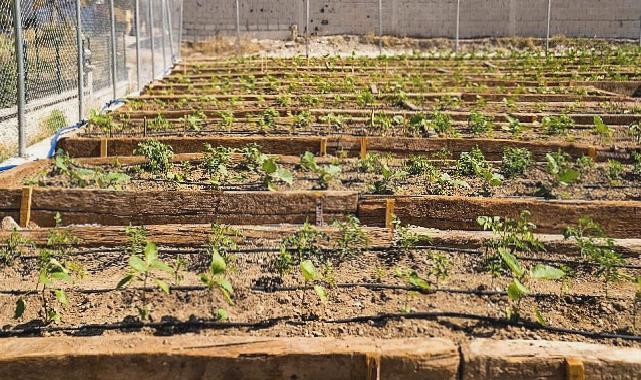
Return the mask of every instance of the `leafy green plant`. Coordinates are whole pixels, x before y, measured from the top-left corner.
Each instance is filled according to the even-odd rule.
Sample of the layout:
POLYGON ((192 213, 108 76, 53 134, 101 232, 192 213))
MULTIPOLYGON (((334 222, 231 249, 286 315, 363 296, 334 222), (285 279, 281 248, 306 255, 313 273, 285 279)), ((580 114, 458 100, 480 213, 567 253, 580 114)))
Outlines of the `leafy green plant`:
POLYGON ((397 182, 402 179, 406 177, 406 172, 399 170, 391 170, 387 164, 383 164, 380 169, 379 176, 376 180, 374 180, 369 190, 374 194, 395 194, 397 186, 397 182))
POLYGON ((362 90, 357 96, 356 100, 357 104, 361 107, 365 107, 369 105, 371 105, 375 102, 375 98, 373 94, 368 90, 362 90))
POLYGON ((505 129, 510 132, 514 137, 519 136, 524 132, 525 128, 523 124, 522 125, 519 119, 508 115, 506 118, 508 122, 508 123, 505 129))
POLYGON ((293 266, 297 265, 306 260, 319 261, 322 257, 322 251, 321 244, 328 241, 328 236, 323 232, 319 230, 309 223, 304 223, 302 227, 293 234, 283 239, 280 245, 280 253, 274 264, 275 269, 281 274, 289 272, 293 266))
MULTIPOLYGON (((314 284, 313 289, 316 294, 322 302, 326 301, 328 297, 326 288, 320 285, 319 286, 319 281, 323 280, 323 276, 321 274, 316 268, 311 260, 305 260, 300 263, 300 272, 304 280, 306 286, 310 283, 314 284)), ((303 291, 303 298, 305 294, 303 291)))
POLYGON ((304 128, 310 126, 314 121, 314 117, 311 113, 311 112, 307 110, 303 110, 293 116, 293 120, 294 126, 300 128, 304 128))
POLYGON ((200 280, 210 289, 218 289, 228 304, 232 305, 233 301, 232 299, 234 292, 233 286, 229 280, 225 275, 227 269, 227 265, 224 258, 217 252, 215 252, 211 257, 211 262, 208 271, 200 276, 200 280))
POLYGON ((243 157, 243 166, 250 170, 255 172, 260 175, 260 179, 264 186, 266 186, 268 190, 273 191, 277 190, 276 183, 285 183, 289 185, 293 184, 293 175, 286 169, 281 167, 278 163, 276 158, 268 156, 262 152, 257 144, 249 144, 241 150, 243 157))
POLYGON ((140 155, 145 157, 147 161, 142 167, 145 170, 152 173, 167 174, 171 168, 171 160, 173 156, 173 148, 156 140, 148 140, 138 144, 138 145, 134 152, 135 155, 140 155))
POLYGON ((206 250, 210 257, 218 253, 227 261, 230 257, 230 252, 238 249, 238 240, 242 240, 242 235, 241 231, 233 227, 227 225, 215 224, 211 224, 211 230, 207 241, 206 250))
POLYGON ((520 148, 506 147, 503 152, 502 165, 502 173, 507 177, 512 178, 524 175, 534 162, 533 163, 532 153, 526 148, 520 148))
POLYGON ((474 147, 470 152, 462 152, 456 163, 457 172, 461 175, 466 176, 476 176, 484 179, 486 184, 490 186, 497 186, 501 184, 503 180, 503 176, 493 172, 490 163, 487 162, 482 152, 478 147, 474 147))
POLYGON ((338 237, 332 240, 334 247, 337 251, 338 257, 341 260, 351 259, 361 254, 364 249, 368 246, 369 242, 368 236, 363 229, 358 218, 352 215, 348 215, 344 221, 340 221, 336 220, 331 224, 338 229, 338 237))
POLYGON ((204 144, 205 151, 202 164, 210 175, 210 181, 212 184, 219 185, 223 183, 230 175, 228 168, 231 163, 231 157, 234 150, 231 148, 220 146, 214 148, 208 144, 204 144))
POLYGON ((440 171, 436 166, 432 165, 428 157, 420 155, 410 155, 408 159, 405 164, 405 171, 411 176, 415 176, 424 175, 428 177, 432 180, 436 178, 440 175, 440 171))
POLYGON ((601 137, 607 141, 608 141, 612 138, 614 131, 604 123, 602 118, 599 116, 594 116, 593 121, 594 119, 594 126, 592 132, 594 134, 601 137))
POLYGON ((188 129, 194 131, 200 131, 202 123, 207 119, 207 117, 205 113, 201 111, 196 111, 198 112, 194 112, 189 115, 185 115, 185 122, 188 129))
POLYGON ((437 288, 441 285, 440 284, 446 281, 449 275, 450 267, 451 269, 452 264, 448 256, 442 253, 435 251, 430 251, 429 256, 431 264, 431 273, 435 279, 435 284, 437 288))
POLYGON ((491 117, 487 116, 475 111, 472 111, 468 119, 468 124, 473 134, 478 135, 488 133, 494 129, 493 119, 491 117))
POLYGON ((170 128, 170 123, 163 115, 159 114, 156 117, 151 120, 148 124, 148 128, 149 128, 153 130, 165 130, 170 128))
POLYGON ((580 172, 573 168, 570 155, 560 150, 556 152, 547 153, 546 156, 547 171, 552 175, 557 183, 564 185, 575 183, 580 176, 580 172))
POLYGON ((359 159, 356 166, 358 171, 366 173, 376 172, 380 172, 384 164, 383 160, 385 158, 381 153, 371 152, 367 152, 364 159, 359 159))
POLYGON ((620 161, 610 159, 607 163, 606 170, 606 175, 609 180, 611 184, 615 185, 620 184, 624 170, 625 170, 623 165, 620 161))
POLYGON ((137 307, 141 320, 147 320, 150 316, 150 310, 147 303, 146 290, 148 281, 153 280, 157 288, 169 295, 170 290, 169 286, 164 277, 158 273, 166 275, 173 275, 172 268, 158 257, 158 249, 155 243, 147 241, 143 249, 142 254, 138 253, 133 254, 129 257, 128 264, 128 273, 117 283, 117 289, 121 289, 127 286, 133 281, 142 281, 143 285, 142 298, 142 305, 137 307))
POLYGON ((412 312, 412 307, 411 309, 410 302, 411 298, 418 296, 419 292, 427 292, 431 290, 431 285, 428 280, 420 276, 417 271, 404 268, 396 268, 395 272, 395 276, 399 278, 405 282, 409 286, 418 290, 407 290, 405 293, 405 299, 403 307, 401 308, 401 312, 406 313, 412 312))
POLYGON ((316 161, 313 153, 309 152, 305 152, 301 157, 300 162, 300 166, 305 170, 315 173, 318 177, 318 183, 320 188, 324 190, 328 188, 329 184, 337 179, 341 172, 341 166, 332 164, 328 165, 319 165, 316 161))
POLYGON ((3 246, 0 246, 0 265, 12 266, 15 260, 21 256, 26 252, 34 248, 33 242, 27 238, 15 228, 14 228, 8 238, 4 242, 3 246))
POLYGON ((90 125, 94 125, 100 129, 104 134, 110 135, 112 131, 113 127, 113 120, 111 114, 102 114, 96 110, 91 110, 88 121, 90 125))
POLYGON ((629 136, 632 137, 637 144, 641 144, 641 122, 634 122, 636 123, 632 123, 628 128, 628 132, 627 130, 629 136))
POLYGON ((570 226, 565 228, 563 234, 565 239, 573 239, 576 243, 582 257, 597 266, 597 275, 601 277, 603 283, 605 296, 608 297, 609 284, 623 279, 627 279, 629 277, 623 273, 620 268, 625 262, 622 256, 615 251, 613 239, 607 237, 603 228, 590 217, 581 217, 578 222, 578 226, 570 226))
POLYGON ((272 107, 264 110, 260 118, 258 119, 257 124, 261 131, 265 131, 274 127, 275 123, 275 118, 279 116, 279 112, 272 107))
POLYGON ((51 175, 62 175, 67 179, 72 187, 79 187, 83 188, 93 184, 102 189, 112 188, 117 189, 130 181, 130 177, 124 173, 107 171, 100 169, 102 168, 91 169, 80 167, 75 161, 70 158, 66 152, 59 149, 54 159, 54 168, 51 175))
POLYGON ((570 129, 574 127, 575 123, 573 119, 569 116, 564 114, 557 116, 545 116, 542 120, 542 125, 546 134, 551 135, 567 135, 570 129))

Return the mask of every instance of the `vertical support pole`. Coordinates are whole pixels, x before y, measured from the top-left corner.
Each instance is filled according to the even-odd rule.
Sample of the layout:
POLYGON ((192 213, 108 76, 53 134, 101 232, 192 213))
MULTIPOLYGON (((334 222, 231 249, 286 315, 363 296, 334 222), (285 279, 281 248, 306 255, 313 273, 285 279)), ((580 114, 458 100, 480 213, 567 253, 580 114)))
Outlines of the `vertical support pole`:
POLYGON ((75 0, 76 20, 76 32, 77 54, 77 63, 78 75, 77 79, 78 83, 78 122, 82 121, 84 116, 84 50, 82 36, 81 8, 80 4, 80 0, 75 0))
POLYGON ((160 8, 161 14, 161 40, 163 64, 162 73, 164 73, 167 69, 166 44, 166 40, 165 35, 166 31, 165 16, 165 9, 164 4, 165 0, 161 0, 161 4, 160 8))
POLYGON ((140 17, 139 0, 135 0, 135 5, 134 3, 135 11, 135 25, 136 31, 135 35, 136 41, 136 63, 137 91, 141 92, 142 88, 141 77, 141 67, 140 44, 140 17))
POLYGON ((14 0, 14 7, 13 12, 14 20, 15 46, 17 77, 17 101, 18 123, 18 137, 19 157, 26 157, 26 138, 25 107, 25 65, 24 61, 22 25, 21 7, 20 0, 14 0))
POLYGON ((382 8, 383 10, 382 4, 382 0, 378 0, 378 24, 379 22, 378 28, 379 42, 378 40, 379 55, 382 55, 382 47, 383 27, 383 21, 382 8))
POLYGON ((640 32, 639 39, 639 45, 641 48, 641 17, 640 15, 639 20, 640 29, 639 32, 640 32))
POLYGON ((179 0, 180 2, 180 13, 179 26, 178 47, 178 59, 182 59, 181 49, 182 47, 182 43, 183 23, 183 14, 184 2, 183 0, 179 0))
POLYGON ((112 80, 113 100, 117 99, 117 78, 116 55, 116 42, 115 21, 114 0, 109 0, 110 19, 111 31, 111 62, 112 80))
POLYGON ((310 3, 309 5, 310 0, 305 0, 305 42, 306 54, 306 58, 309 58, 309 19, 310 11, 309 13, 310 7, 310 3))
POLYGON ((152 74, 152 80, 153 82, 156 78, 155 54, 154 28, 154 24, 153 26, 154 21, 153 6, 151 0, 148 0, 148 12, 149 22, 150 40, 151 52, 152 74))
POLYGON ((551 0, 547 0, 547 21, 546 34, 546 38, 545 55, 547 56, 549 50, 550 38, 550 33, 551 13, 551 0))
POLYGON ((459 52, 460 28, 460 0, 457 0, 456 13, 456 25, 455 48, 455 52, 459 52))
POLYGON ((239 0, 235 0, 236 20, 236 45, 238 53, 240 53, 240 17, 239 0))
POLYGON ((172 65, 175 61, 174 42, 173 38, 173 34, 172 27, 173 29, 171 14, 169 6, 169 1, 172 1, 170 0, 165 0, 165 9, 167 16, 168 31, 170 52, 171 62, 172 65))

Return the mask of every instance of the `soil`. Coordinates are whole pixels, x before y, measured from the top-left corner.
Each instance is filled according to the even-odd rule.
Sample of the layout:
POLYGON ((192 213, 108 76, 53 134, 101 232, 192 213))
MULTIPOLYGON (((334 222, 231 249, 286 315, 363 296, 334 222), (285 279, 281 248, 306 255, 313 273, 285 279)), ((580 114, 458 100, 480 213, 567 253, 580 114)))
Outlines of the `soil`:
MULTIPOLYGON (((598 341, 585 337, 512 327, 505 328, 487 323, 454 318, 437 318, 433 320, 410 320, 402 318, 385 322, 335 323, 326 321, 383 313, 400 313, 408 308, 414 311, 451 311, 501 317, 509 303, 506 296, 460 294, 438 291, 424 294, 402 290, 378 290, 359 287, 344 289, 332 287, 332 283, 381 283, 408 286, 396 273, 411 270, 428 279, 434 288, 488 291, 505 289, 510 279, 506 275, 494 280, 484 269, 483 256, 470 254, 421 250, 410 252, 362 252, 353 259, 342 262, 335 261, 325 274, 329 298, 323 303, 312 290, 262 291, 256 288, 271 287, 295 287, 304 285, 297 269, 280 277, 272 270, 276 253, 231 253, 227 275, 235 290, 233 305, 227 304, 217 290, 172 291, 169 296, 157 290, 146 294, 153 322, 169 317, 182 321, 214 318, 219 308, 227 309, 231 322, 256 322, 269 319, 283 319, 274 326, 257 329, 230 329, 202 331, 207 334, 286 336, 372 336, 385 338, 427 336, 449 337, 458 341, 471 337, 543 339, 579 341, 598 341), (450 260, 449 277, 437 284, 433 273, 435 255, 443 255, 450 260)), ((607 299, 603 293, 603 287, 592 269, 581 265, 580 261, 574 266, 576 273, 570 287, 562 292, 562 283, 550 281, 530 281, 532 293, 550 293, 549 297, 525 298, 522 307, 523 318, 535 320, 534 307, 538 308, 550 326, 596 331, 632 333, 634 307, 633 300, 634 288, 630 282, 611 283, 607 299)), ((59 309, 63 315, 60 327, 91 323, 114 323, 129 320, 137 315, 136 307, 142 304, 141 282, 132 283, 133 290, 113 291, 118 281, 126 274, 127 253, 96 251, 71 258, 86 270, 85 277, 68 286, 69 305, 59 309), (87 294, 72 289, 105 289, 112 289, 108 292, 87 294)), ((16 296, 1 294, 0 299, 0 321, 4 328, 37 324, 40 296, 36 294, 26 295, 27 309, 22 319, 12 320, 16 296)), ((33 289, 36 279, 33 260, 19 260, 13 267, 3 269, 1 289, 26 290, 33 289)), ((196 274, 205 272, 208 265, 205 252, 195 255, 184 255, 187 270, 180 285, 201 285, 196 274)), ((573 260, 577 258, 549 252, 528 257, 573 260)), ((639 345, 620 340, 597 340, 617 345, 639 345)), ((160 255, 170 264, 176 257, 174 253, 160 255)), ((638 266, 640 259, 631 259, 626 264, 638 266)), ((639 275, 638 270, 624 271, 630 275, 639 275)), ((52 295, 48 302, 56 304, 52 295)))
MULTIPOLYGON (((459 174, 455 160, 434 160, 428 161, 434 168, 438 168, 438 172, 413 175, 407 172, 412 160, 391 159, 380 155, 373 167, 366 169, 361 166, 364 162, 357 159, 323 157, 316 159, 321 168, 338 163, 342 172, 325 187, 321 184, 319 175, 301 168, 298 157, 280 157, 282 167, 291 172, 294 178, 291 186, 277 180, 275 184, 278 191, 310 190, 354 191, 366 194, 423 195, 441 195, 487 197, 537 197, 549 199, 616 200, 641 200, 641 188, 638 184, 639 175, 633 165, 622 165, 623 171, 614 178, 610 172, 611 164, 604 162, 594 163, 594 167, 581 170, 581 177, 577 182, 569 184, 559 183, 548 171, 545 163, 538 163, 529 168, 524 175, 504 178, 500 185, 491 186, 480 176, 467 176, 459 174), (375 168, 383 162, 396 172, 403 170, 406 174, 386 182, 380 168, 375 168), (451 176, 451 182, 440 177, 443 173, 451 176), (377 182, 385 185, 377 190, 375 186, 377 182), (463 181, 468 184, 454 184, 454 180, 463 181)), ((211 182, 215 176, 209 173, 201 160, 179 161, 174 163, 169 175, 149 173, 139 165, 90 165, 77 163, 78 168, 128 174, 131 180, 127 183, 109 186, 111 189, 131 191, 156 190, 245 190, 266 191, 267 187, 257 172, 248 170, 243 166, 241 157, 237 156, 229 167, 229 175, 216 185, 211 182)), ((81 186, 67 175, 59 172, 52 165, 51 169, 45 169, 38 174, 30 176, 23 182, 45 187, 80 188, 81 186)), ((89 180, 82 188, 95 189, 102 188, 94 181, 89 180)), ((502 170, 502 163, 490 163, 494 172, 500 174, 502 170)))

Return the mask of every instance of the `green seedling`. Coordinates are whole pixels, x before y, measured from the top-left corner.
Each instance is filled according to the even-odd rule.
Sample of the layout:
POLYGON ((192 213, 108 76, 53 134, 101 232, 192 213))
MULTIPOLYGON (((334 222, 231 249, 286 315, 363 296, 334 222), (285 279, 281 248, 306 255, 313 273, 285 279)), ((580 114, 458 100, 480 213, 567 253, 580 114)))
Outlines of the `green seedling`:
POLYGON ((502 172, 506 177, 511 178, 523 176, 534 163, 531 152, 525 148, 518 148, 506 147, 503 152, 502 167, 502 172))
POLYGON ((608 160, 606 170, 606 175, 612 185, 617 185, 621 183, 622 176, 625 169, 622 163, 616 160, 608 160))
MULTIPOLYGON (((328 296, 326 288, 317 284, 324 279, 320 272, 316 268, 311 260, 305 260, 300 263, 300 272, 304 280, 305 286, 307 287, 309 283, 314 284, 313 289, 316 294, 322 302, 327 302, 328 296)), ((303 304, 304 300, 305 292, 303 292, 303 304)))
POLYGON ((542 125, 546 134, 551 135, 566 135, 570 132, 568 131, 573 128, 575 124, 574 120, 568 115, 561 115, 559 116, 545 116, 542 120, 542 125))
POLYGON ((142 320, 146 320, 150 318, 150 310, 147 303, 146 290, 149 281, 153 280, 157 288, 167 294, 171 291, 163 275, 173 275, 173 269, 158 257, 158 249, 155 243, 147 241, 143 249, 142 254, 132 254, 128 261, 128 273, 117 283, 117 289, 121 289, 126 287, 133 281, 142 281, 143 285, 142 300, 142 305, 136 307, 142 320))
POLYGON ((334 181, 340 176, 341 172, 341 167, 337 165, 332 164, 328 165, 318 165, 316 161, 313 153, 309 152, 305 152, 301 157, 300 162, 300 166, 304 169, 311 172, 315 173, 318 177, 318 185, 320 189, 324 190, 328 189, 330 183, 334 181))
POLYGON ((4 242, 3 246, 0 246, 0 265, 7 266, 12 266, 16 259, 34 248, 33 242, 29 239, 25 237, 15 228, 14 228, 8 238, 4 242))
POLYGON ((221 146, 214 148, 208 144, 204 144, 205 151, 203 161, 203 165, 210 176, 210 183, 216 185, 220 185, 226 181, 230 177, 229 166, 231 165, 233 149, 221 146))
POLYGON ((367 235, 363 229, 358 218, 352 215, 348 215, 345 221, 335 221, 331 226, 338 228, 338 237, 332 240, 334 247, 337 251, 338 258, 341 260, 351 259, 360 255, 367 246, 368 246, 369 240, 367 235))
POLYGON ((594 116, 593 121, 594 119, 594 126, 592 132, 593 134, 601 137, 606 141, 610 141, 613 135, 614 130, 609 127, 605 124, 600 116, 594 116))
POLYGON ((577 181, 582 173, 572 167, 571 157, 567 153, 560 151, 547 153, 546 156, 547 171, 553 176, 555 183, 563 185, 571 184, 577 181))
POLYGON ((232 299, 234 291, 231 282, 224 276, 227 269, 227 265, 224 258, 217 252, 215 252, 211 257, 211 261, 208 272, 201 275, 200 278, 203 283, 210 289, 218 289, 228 304, 233 305, 233 299, 232 299))
POLYGON ((492 117, 487 116, 475 111, 472 111, 468 120, 468 125, 473 134, 477 135, 484 134, 488 133, 494 129, 494 125, 492 117))

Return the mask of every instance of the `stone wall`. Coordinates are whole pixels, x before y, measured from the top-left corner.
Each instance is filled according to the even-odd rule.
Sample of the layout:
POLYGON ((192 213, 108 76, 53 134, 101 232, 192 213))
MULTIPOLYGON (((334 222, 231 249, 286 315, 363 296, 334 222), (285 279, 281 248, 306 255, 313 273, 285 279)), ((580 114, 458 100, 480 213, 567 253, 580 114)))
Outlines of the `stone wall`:
MULTIPOLYGON (((625 38, 638 38, 641 33, 641 0, 552 0, 551 33, 572 36, 625 38)), ((495 36, 527 36, 544 37, 546 30, 547 0, 460 0, 460 38, 469 38, 495 36)), ((424 37, 455 37, 457 0, 383 0, 383 32, 390 35, 424 37)), ((310 30, 319 35, 376 33, 378 29, 378 0, 310 0, 310 30)), ((251 37, 286 38, 292 25, 296 25, 302 34, 305 24, 305 0, 240 0, 240 28, 242 33, 251 37)), ((184 37, 190 41, 214 36, 234 34, 236 29, 235 0, 184 0, 184 37)))

